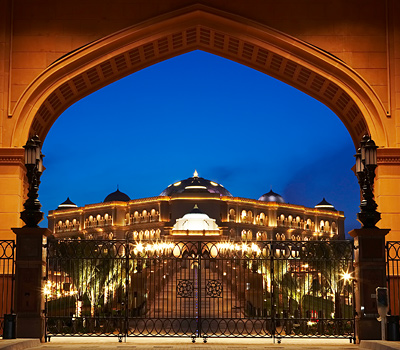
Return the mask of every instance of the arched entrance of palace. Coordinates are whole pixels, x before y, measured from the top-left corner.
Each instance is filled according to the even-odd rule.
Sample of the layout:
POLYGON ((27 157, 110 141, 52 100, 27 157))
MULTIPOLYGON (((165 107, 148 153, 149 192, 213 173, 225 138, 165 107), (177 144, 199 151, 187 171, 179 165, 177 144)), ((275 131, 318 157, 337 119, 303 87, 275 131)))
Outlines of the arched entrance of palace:
MULTIPOLYGON (((29 135, 36 134, 44 140, 52 125, 65 109, 83 97, 119 79, 160 61, 194 50, 202 50, 241 63, 282 81, 304 92, 323 103, 337 115, 346 127, 356 147, 364 134, 369 132, 380 147, 393 147, 387 128, 386 111, 380 99, 372 87, 356 71, 334 56, 314 46, 278 31, 241 17, 200 5, 194 5, 150 20, 120 31, 84 46, 58 59, 34 79, 21 95, 15 105, 8 134, 4 142, 7 164, 15 166, 15 162, 22 166, 22 148, 29 135)), ((0 229, 4 237, 13 237, 10 228, 18 226, 23 200, 24 177, 23 169, 15 169, 17 180, 12 184, 19 187, 12 195, 12 201, 16 203, 6 211, 8 221, 0 229)), ((390 181, 383 178, 381 187, 378 167, 377 185, 375 190, 378 206, 383 201, 393 201, 383 187, 390 181)), ((393 221, 392 209, 384 207, 381 224, 386 225, 393 221)), ((387 148, 380 164, 391 165, 393 161, 392 149, 387 148)))
MULTIPOLYGON (((57 60, 38 76, 21 95, 15 106, 12 117, 16 121, 8 147, 21 151, 29 135, 36 134, 43 140, 60 114, 70 105, 94 91, 108 84, 143 68, 161 61, 196 49, 206 51, 248 66, 278 79, 304 92, 320 101, 334 111, 346 127, 356 147, 364 133, 370 133, 379 146, 389 146, 388 134, 382 119, 386 115, 386 111, 378 96, 368 83, 354 70, 339 59, 316 47, 280 32, 238 16, 197 5, 150 20, 118 32, 82 47, 57 60)), ((378 195, 381 187, 377 187, 378 195)))

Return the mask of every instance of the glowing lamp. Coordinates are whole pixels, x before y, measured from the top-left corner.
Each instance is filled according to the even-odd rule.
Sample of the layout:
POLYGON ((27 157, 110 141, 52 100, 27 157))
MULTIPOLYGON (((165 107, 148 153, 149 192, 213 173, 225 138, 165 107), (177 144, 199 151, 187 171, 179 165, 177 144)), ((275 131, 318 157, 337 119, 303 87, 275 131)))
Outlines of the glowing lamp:
POLYGON ((375 228, 376 223, 380 220, 381 216, 377 210, 377 205, 374 199, 374 195, 373 190, 374 186, 375 170, 377 166, 377 147, 375 143, 369 135, 364 135, 360 143, 360 148, 355 155, 356 161, 356 173, 362 194, 362 200, 360 206, 361 211, 357 215, 358 220, 363 224, 362 228, 375 228))
POLYGON ((24 204, 24 211, 22 211, 20 217, 25 223, 25 227, 38 227, 38 223, 43 219, 43 213, 40 211, 41 205, 38 199, 38 193, 40 182, 40 177, 43 171, 43 156, 41 152, 41 142, 38 136, 34 136, 28 140, 24 147, 25 151, 25 166, 27 171, 26 173, 28 181, 29 190, 28 191, 28 198, 24 204))
POLYGON ((378 148, 375 143, 372 139, 369 139, 366 143, 364 148, 365 156, 365 165, 368 166, 370 165, 375 166, 377 165, 377 148, 378 148))

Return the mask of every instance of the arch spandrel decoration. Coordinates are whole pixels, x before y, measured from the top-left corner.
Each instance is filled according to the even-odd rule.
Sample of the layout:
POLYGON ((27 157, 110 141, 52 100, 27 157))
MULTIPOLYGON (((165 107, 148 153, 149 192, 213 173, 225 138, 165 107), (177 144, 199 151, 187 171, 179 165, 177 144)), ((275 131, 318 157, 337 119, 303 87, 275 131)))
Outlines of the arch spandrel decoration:
POLYGON ((111 35, 74 52, 54 63, 29 86, 16 105, 14 116, 18 120, 13 136, 13 146, 23 146, 29 134, 38 134, 42 141, 59 115, 72 104, 91 93, 119 79, 158 62, 198 49, 224 57, 253 68, 280 80, 306 93, 322 102, 334 111, 344 123, 356 146, 364 134, 368 131, 373 135, 379 145, 387 146, 387 137, 380 116, 384 116, 385 112, 381 102, 371 88, 359 75, 338 59, 318 49, 282 33, 236 16, 230 18, 214 13, 207 7, 185 9, 186 13, 173 13, 167 18, 159 18, 111 35))

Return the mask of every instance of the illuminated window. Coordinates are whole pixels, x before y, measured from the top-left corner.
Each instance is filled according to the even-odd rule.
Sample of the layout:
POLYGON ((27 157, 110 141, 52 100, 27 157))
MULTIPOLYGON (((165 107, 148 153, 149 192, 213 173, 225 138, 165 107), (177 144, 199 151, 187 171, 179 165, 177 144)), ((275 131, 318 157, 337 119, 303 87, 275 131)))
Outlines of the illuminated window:
POLYGON ((236 215, 235 211, 234 209, 230 209, 229 212, 229 221, 235 221, 236 215))

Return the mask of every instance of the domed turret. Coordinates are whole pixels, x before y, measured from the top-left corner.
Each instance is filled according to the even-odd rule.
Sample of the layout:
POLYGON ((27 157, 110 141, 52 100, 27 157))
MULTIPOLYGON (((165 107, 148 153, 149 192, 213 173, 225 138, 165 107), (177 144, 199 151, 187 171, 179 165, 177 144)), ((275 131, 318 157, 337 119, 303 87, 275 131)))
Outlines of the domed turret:
POLYGON ((56 210, 61 210, 66 209, 77 208, 77 205, 70 200, 68 196, 67 200, 62 203, 58 206, 56 210))
POLYGON ((106 203, 104 202, 122 201, 126 202, 130 201, 130 199, 128 195, 122 192, 117 188, 117 190, 116 191, 111 193, 105 198, 103 202, 106 203))
POLYGON ((272 191, 272 188, 269 192, 263 195, 258 199, 259 201, 270 202, 285 203, 283 197, 276 193, 272 191))
POLYGON ((323 200, 315 206, 315 208, 320 209, 327 210, 336 211, 336 210, 333 205, 326 201, 324 197, 323 200))
POLYGON ((222 185, 212 181, 199 177, 197 171, 194 171, 193 177, 183 180, 177 182, 167 187, 159 196, 170 196, 174 194, 178 194, 184 192, 202 192, 215 193, 221 196, 228 196, 232 197, 231 193, 222 186, 222 185))

